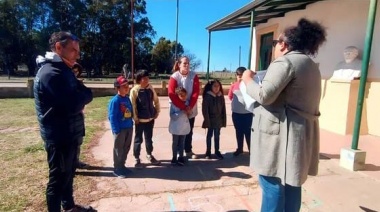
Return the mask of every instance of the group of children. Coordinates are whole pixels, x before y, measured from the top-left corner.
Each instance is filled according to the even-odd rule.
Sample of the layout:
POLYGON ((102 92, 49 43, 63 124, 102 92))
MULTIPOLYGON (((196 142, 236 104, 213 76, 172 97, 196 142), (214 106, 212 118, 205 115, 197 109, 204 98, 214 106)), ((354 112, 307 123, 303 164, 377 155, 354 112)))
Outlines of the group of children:
MULTIPOLYGON (((153 150, 153 143, 152 138, 153 134, 154 122, 160 112, 160 105, 158 97, 152 86, 149 83, 149 73, 145 70, 141 70, 136 73, 136 85, 129 91, 130 82, 123 76, 119 76, 114 83, 117 93, 110 101, 108 109, 109 119, 114 137, 113 159, 114 163, 114 175, 120 177, 125 178, 131 171, 124 166, 131 146, 132 140, 133 126, 135 123, 135 134, 133 152, 135 159, 135 168, 143 168, 140 158, 141 145, 143 140, 142 136, 144 133, 146 151, 148 161, 153 165, 159 165, 160 161, 156 160, 152 154, 153 150)), ((203 91, 202 112, 204 119, 202 124, 202 128, 207 128, 205 159, 211 159, 211 142, 213 136, 214 138, 214 152, 217 159, 223 159, 223 156, 219 150, 220 146, 220 132, 222 127, 226 127, 226 108, 222 86, 219 80, 212 80, 206 84, 203 91)), ((170 103, 169 113, 170 117, 169 127, 169 131, 172 135, 172 157, 171 164, 176 165, 183 166, 186 161, 184 154, 184 142, 191 129, 189 119, 189 115, 186 110, 182 110, 170 103)), ((180 86, 175 89, 175 93, 178 97, 185 105, 189 104, 187 97, 187 90, 180 86)), ((243 152, 239 144, 238 152, 243 152)))

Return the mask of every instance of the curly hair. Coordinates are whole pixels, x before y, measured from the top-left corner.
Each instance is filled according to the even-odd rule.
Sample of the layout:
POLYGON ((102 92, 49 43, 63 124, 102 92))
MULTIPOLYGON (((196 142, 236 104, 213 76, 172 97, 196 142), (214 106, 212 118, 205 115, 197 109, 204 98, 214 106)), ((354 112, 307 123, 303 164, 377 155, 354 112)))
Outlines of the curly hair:
POLYGON ((297 50, 309 55, 315 56, 318 52, 319 47, 326 41, 326 32, 325 28, 319 23, 310 21, 302 17, 298 22, 297 26, 288 27, 284 31, 282 36, 282 40, 288 45, 288 50, 290 51, 297 50))

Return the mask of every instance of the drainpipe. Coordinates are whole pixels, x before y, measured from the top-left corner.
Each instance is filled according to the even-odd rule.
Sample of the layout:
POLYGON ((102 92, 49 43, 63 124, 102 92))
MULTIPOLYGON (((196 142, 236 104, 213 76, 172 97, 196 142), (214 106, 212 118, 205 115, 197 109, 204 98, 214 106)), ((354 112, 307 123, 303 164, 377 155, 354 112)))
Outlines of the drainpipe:
POLYGON ((206 78, 208 82, 209 80, 209 71, 210 59, 210 55, 211 39, 211 31, 209 31, 208 47, 208 56, 207 65, 207 69, 206 78))
MULTIPOLYGON (((253 43, 253 37, 254 38, 256 38, 256 35, 254 20, 254 11, 251 11, 251 17, 250 30, 251 34, 250 35, 250 46, 248 58, 248 69, 251 69, 252 67, 252 56, 255 58, 255 62, 256 60, 256 44, 255 47, 255 51, 253 55, 252 54, 253 44, 254 43, 256 43, 256 39, 255 40, 253 43)), ((255 69, 255 64, 253 68, 255 69)))
POLYGON ((356 113, 351 148, 354 150, 358 150, 358 144, 362 114, 363 104, 365 92, 366 83, 367 79, 369 62, 371 54, 372 41, 375 21, 376 14, 377 0, 371 0, 370 2, 366 33, 365 42, 361 72, 360 82, 358 96, 356 113))

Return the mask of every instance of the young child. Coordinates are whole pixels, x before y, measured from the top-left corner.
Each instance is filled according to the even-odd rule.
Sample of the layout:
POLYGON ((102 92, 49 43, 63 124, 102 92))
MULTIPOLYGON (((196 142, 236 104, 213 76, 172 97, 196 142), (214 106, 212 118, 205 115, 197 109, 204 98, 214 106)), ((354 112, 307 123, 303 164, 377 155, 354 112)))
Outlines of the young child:
POLYGON ((207 83, 204 89, 203 93, 202 112, 204 119, 202 126, 202 128, 207 128, 207 135, 206 140, 207 146, 206 155, 206 159, 211 159, 211 139, 214 134, 215 156, 220 160, 224 158, 222 154, 220 153, 219 148, 220 133, 221 127, 226 127, 226 111, 225 102, 223 94, 223 90, 220 81, 214 80, 207 83))
POLYGON ((240 90, 239 86, 242 79, 242 75, 246 68, 244 67, 238 67, 236 70, 236 82, 232 84, 229 91, 228 96, 231 101, 232 119, 235 129, 236 134, 237 148, 233 155, 236 157, 243 153, 244 138, 245 136, 247 146, 249 152, 250 150, 251 134, 251 128, 253 117, 253 113, 247 110, 244 102, 242 93, 240 90))
POLYGON ((149 73, 145 70, 139 70, 136 74, 136 84, 131 90, 130 98, 133 106, 133 118, 135 122, 134 154, 135 160, 136 160, 135 165, 136 168, 143 168, 140 158, 141 145, 143 141, 143 132, 145 139, 145 144, 147 156, 148 161, 153 165, 158 165, 161 163, 152 155, 153 149, 153 142, 152 140, 154 123, 159 114, 160 110, 160 106, 158 97, 152 86, 149 83, 149 73))
MULTIPOLYGON (((170 102, 170 114, 169 131, 172 135, 172 150, 173 156, 170 164, 175 164, 183 166, 185 162, 184 155, 184 143, 187 135, 190 131, 190 124, 188 116, 186 112, 180 109, 170 102), (177 160, 177 152, 179 156, 177 160)), ((185 105, 188 105, 188 102, 186 102, 187 96, 187 92, 185 88, 181 87, 177 87, 175 92, 179 99, 185 103, 185 105)))
POLYGON ((129 83, 127 79, 122 76, 119 76, 114 83, 114 85, 117 90, 117 94, 111 100, 108 107, 108 116, 111 126, 112 132, 114 136, 113 161, 114 159, 114 170, 113 174, 118 177, 125 178, 131 171, 125 167, 125 164, 129 150, 131 145, 133 129, 133 113, 132 104, 130 100, 128 95, 129 89, 129 83))

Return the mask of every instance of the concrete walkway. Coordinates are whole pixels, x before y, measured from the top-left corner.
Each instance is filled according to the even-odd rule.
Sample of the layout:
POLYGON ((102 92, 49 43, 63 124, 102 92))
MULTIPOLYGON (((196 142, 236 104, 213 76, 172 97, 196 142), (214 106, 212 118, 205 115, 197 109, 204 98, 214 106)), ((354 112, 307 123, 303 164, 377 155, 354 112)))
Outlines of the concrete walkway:
MULTIPOLYGON (((224 160, 204 160, 206 131, 200 127, 203 119, 201 113, 197 116, 194 130, 193 143, 193 151, 203 158, 190 161, 185 167, 170 166, 171 154, 171 137, 167 128, 169 120, 168 111, 168 97, 160 97, 162 111, 155 124, 154 135, 154 156, 162 161, 162 166, 150 166, 145 159, 146 153, 143 147, 140 157, 147 166, 141 170, 131 168, 133 172, 129 178, 123 179, 117 178, 112 175, 112 157, 113 139, 107 122, 108 131, 102 136, 98 146, 92 148, 92 153, 96 159, 101 161, 104 166, 95 174, 94 178, 97 182, 97 192, 106 189, 111 189, 112 197, 99 199, 90 204, 100 211, 109 212, 162 211, 260 211, 261 191, 255 174, 249 167, 249 156, 245 147, 246 153, 234 159, 232 155, 236 148, 235 132, 232 123, 230 108, 230 102, 226 97, 227 111, 227 127, 221 130, 221 151, 226 156, 224 160)), ((350 136, 341 136, 322 130, 321 135, 321 150, 320 171, 318 176, 309 178, 303 187, 302 200, 302 211, 326 212, 347 211, 368 211, 380 211, 380 138, 371 136, 361 136, 359 147, 367 152, 366 171, 352 172, 339 167, 339 155, 341 147, 350 147, 350 136)), ((127 167, 133 167, 134 161, 132 150, 128 154, 127 167)), ((199 110, 201 105, 201 97, 198 103, 199 110)))

